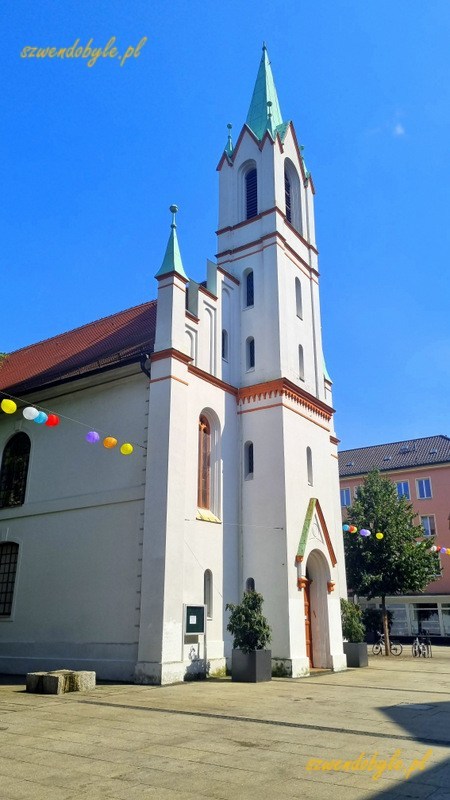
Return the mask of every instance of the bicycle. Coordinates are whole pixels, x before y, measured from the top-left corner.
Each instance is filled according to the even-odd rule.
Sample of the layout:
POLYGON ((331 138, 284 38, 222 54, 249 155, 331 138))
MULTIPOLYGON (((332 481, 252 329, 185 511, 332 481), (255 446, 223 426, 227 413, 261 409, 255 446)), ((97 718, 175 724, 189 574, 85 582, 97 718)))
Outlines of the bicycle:
POLYGON ((431 641, 427 634, 417 635, 417 636, 412 645, 412 653, 413 657, 432 657, 431 645, 431 641))
MULTIPOLYGON (((372 647, 372 654, 377 655, 382 654, 383 648, 385 648, 385 635, 377 631, 380 638, 372 647)), ((402 644, 390 641, 390 653, 393 655, 398 656, 402 653, 403 649, 402 644)))

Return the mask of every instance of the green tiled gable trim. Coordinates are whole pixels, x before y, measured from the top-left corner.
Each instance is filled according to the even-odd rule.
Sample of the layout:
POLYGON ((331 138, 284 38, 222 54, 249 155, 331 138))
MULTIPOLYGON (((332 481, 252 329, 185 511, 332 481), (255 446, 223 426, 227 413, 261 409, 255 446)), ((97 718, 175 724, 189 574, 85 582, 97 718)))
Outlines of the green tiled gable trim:
POLYGON ((303 559, 305 552, 308 536, 308 535, 316 505, 316 498, 311 498, 308 507, 305 518, 301 535, 297 552, 297 559, 303 559))

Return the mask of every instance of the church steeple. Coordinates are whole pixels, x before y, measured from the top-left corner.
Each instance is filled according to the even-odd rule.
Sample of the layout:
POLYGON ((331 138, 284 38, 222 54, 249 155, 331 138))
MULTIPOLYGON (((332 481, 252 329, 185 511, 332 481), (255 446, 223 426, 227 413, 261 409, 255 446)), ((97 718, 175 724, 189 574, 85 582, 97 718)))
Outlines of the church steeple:
POLYGON ((283 121, 266 45, 264 42, 262 55, 255 85, 246 121, 247 126, 251 129, 258 139, 261 140, 267 130, 273 137, 278 128, 283 126, 283 121))
POLYGON ((169 273, 175 272, 182 277, 187 280, 189 279, 184 270, 181 257, 176 230, 176 214, 179 208, 175 205, 171 205, 170 210, 173 216, 171 226, 171 231, 162 264, 155 276, 156 278, 160 278, 169 273))

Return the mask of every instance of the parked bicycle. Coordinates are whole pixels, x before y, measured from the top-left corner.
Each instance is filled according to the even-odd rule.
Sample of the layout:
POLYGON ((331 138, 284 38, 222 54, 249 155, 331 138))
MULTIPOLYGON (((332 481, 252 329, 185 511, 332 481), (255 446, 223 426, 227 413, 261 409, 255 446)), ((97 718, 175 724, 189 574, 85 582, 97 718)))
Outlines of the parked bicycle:
MULTIPOLYGON (((373 645, 372 650, 373 654, 376 655, 382 654, 383 650, 386 646, 384 633, 377 631, 378 637, 379 635, 379 640, 373 645)), ((403 649, 402 644, 390 641, 390 653, 393 655, 398 656, 402 653, 403 649)))
POLYGON ((421 634, 419 634, 413 642, 412 647, 412 653, 413 657, 432 657, 431 641, 426 631, 421 634))

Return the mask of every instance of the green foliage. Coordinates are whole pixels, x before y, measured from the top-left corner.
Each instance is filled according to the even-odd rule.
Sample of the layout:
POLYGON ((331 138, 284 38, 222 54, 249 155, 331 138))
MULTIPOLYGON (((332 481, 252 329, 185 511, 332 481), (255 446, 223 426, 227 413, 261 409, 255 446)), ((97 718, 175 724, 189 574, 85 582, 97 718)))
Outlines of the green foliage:
POLYGON ((362 621, 362 613, 360 607, 352 602, 341 597, 341 616, 343 637, 348 641, 354 643, 364 642, 365 627, 362 621))
POLYGON ((414 523, 416 514, 411 504, 403 497, 399 498, 394 484, 374 469, 366 478, 357 491, 353 505, 348 510, 348 523, 355 525, 358 529, 369 528, 373 534, 369 537, 362 537, 356 534, 345 534, 344 543, 348 586, 353 592, 369 599, 380 596, 383 600, 386 595, 410 594, 423 591, 426 586, 440 574, 439 559, 430 549, 433 543, 430 537, 424 538, 423 527, 414 523), (384 538, 379 540, 374 536, 377 531, 384 532, 384 538))
MULTIPOLYGON (((367 631, 373 634, 377 634, 378 632, 382 632, 383 628, 382 610, 374 608, 365 608, 362 613, 362 621, 367 631)), ((391 630, 393 619, 393 612, 388 610, 387 609, 388 625, 389 631, 391 630)))
POLYGON ((271 640, 271 629, 261 610, 263 601, 262 595, 254 591, 245 593, 240 604, 227 604, 225 609, 231 611, 230 618, 226 629, 234 636, 233 647, 241 649, 245 654, 255 650, 264 649, 271 640))

